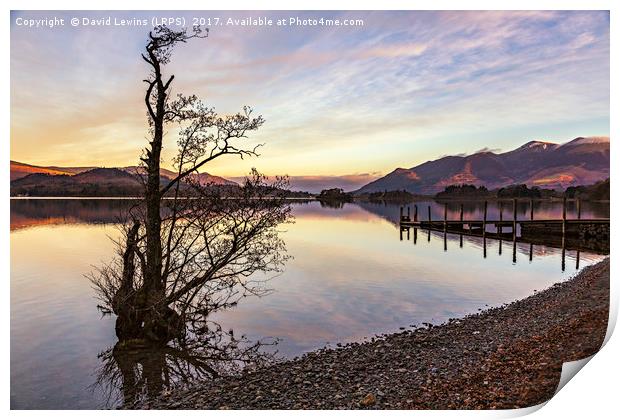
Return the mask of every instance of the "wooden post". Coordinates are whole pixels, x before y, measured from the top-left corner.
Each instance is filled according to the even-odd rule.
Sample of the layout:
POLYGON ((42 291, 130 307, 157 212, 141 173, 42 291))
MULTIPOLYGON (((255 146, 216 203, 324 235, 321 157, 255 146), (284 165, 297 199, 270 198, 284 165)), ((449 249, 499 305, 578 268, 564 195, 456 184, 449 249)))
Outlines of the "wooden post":
POLYGON ((400 206, 400 220, 402 223, 403 217, 403 206, 400 206))
POLYGON ((500 223, 497 230, 500 236, 500 256, 501 254, 501 240, 502 230, 502 226, 501 222, 503 221, 503 201, 500 200, 499 203, 499 219, 500 223))
MULTIPOLYGON (((486 200, 484 203, 483 221, 483 225, 482 227, 483 231, 482 233, 484 238, 486 237, 486 233, 487 215, 487 210, 488 204, 486 200)), ((485 253, 485 258, 486 256, 486 251, 485 253)))
POLYGON ((565 270, 565 264, 566 244, 566 235, 565 237, 566 231, 566 215, 567 199, 565 195, 563 199, 562 222, 562 266, 561 268, 563 273, 565 270))
POLYGON ((580 269, 579 268, 580 258, 580 252, 578 249, 576 256, 576 270, 580 269))
POLYGON ((428 215, 429 227, 430 229, 431 221, 432 221, 431 216, 431 207, 429 204, 428 209, 428 215))
POLYGON ((407 220, 410 221, 410 206, 407 206, 407 220))
POLYGON ((564 196, 563 201, 562 220, 562 232, 563 238, 564 238, 566 231, 566 216, 567 200, 566 196, 564 196))
POLYGON ((417 244, 417 230, 415 227, 414 230, 413 239, 414 245, 417 244))
POLYGON ((532 198, 530 201, 530 220, 534 220, 534 202, 532 198))
POLYGON ((579 198, 577 198, 577 219, 581 219, 581 199, 579 198))
MULTIPOLYGON (((464 208, 462 202, 460 205, 460 222, 461 222, 460 226, 460 230, 463 231, 464 229, 463 219, 464 215, 464 208)), ((463 234, 461 233, 460 237, 460 241, 459 243, 461 249, 463 246, 463 234)))
POLYGON ((418 204, 414 205, 414 221, 418 222, 418 209, 417 205, 418 204))
POLYGON ((513 199, 513 240, 517 239, 516 238, 517 218, 517 198, 513 199))
POLYGON ((444 203, 444 233, 446 233, 447 229, 447 213, 448 207, 447 203, 444 203))

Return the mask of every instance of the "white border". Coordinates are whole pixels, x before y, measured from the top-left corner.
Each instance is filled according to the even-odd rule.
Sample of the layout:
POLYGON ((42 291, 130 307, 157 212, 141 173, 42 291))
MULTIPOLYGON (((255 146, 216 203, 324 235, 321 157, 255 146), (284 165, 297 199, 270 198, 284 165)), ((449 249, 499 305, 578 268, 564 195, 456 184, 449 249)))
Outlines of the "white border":
MULTIPOLYGON (((459 1, 455 0, 414 1, 394 0, 359 0, 355 1, 335 0, 325 1, 299 0, 295 1, 271 0, 262 1, 259 5, 249 0, 227 0, 216 3, 194 0, 177 0, 173 2, 134 1, 120 0, 97 1, 57 0, 52 4, 43 0, 31 1, 9 1, 2 2, 8 6, 4 15, 6 20, 11 10, 245 10, 443 10, 611 10, 611 116, 618 115, 618 22, 616 14, 620 8, 617 1, 547 0, 496 1, 480 0, 459 1)), ((620 354, 620 343, 617 337, 612 336, 603 349, 578 375, 578 379, 570 381, 544 408, 531 415, 532 419, 555 418, 611 418, 611 413, 618 414, 617 382, 619 370, 616 354, 620 354)), ((2 222, 2 228, 5 233, 0 242, 0 254, 4 264, 0 266, 4 298, 2 330, 5 343, 9 342, 10 328, 9 188, 10 90, 9 70, 10 66, 10 26, 5 19, 0 40, 3 54, 2 81, 4 96, 0 102, 2 107, 2 127, 4 135, 0 152, 5 163, 0 168, 4 181, 0 185, 2 222)), ((240 417, 282 419, 291 417, 316 418, 326 416, 343 418, 389 416, 399 418, 420 417, 450 419, 511 417, 528 413, 528 409, 509 412, 469 412, 457 411, 413 412, 409 411, 389 412, 329 412, 323 413, 314 411, 294 412, 184 412, 182 416, 223 418, 240 417)), ((10 416, 18 418, 28 418, 45 416, 51 418, 81 418, 85 415, 95 418, 112 416, 162 419, 177 414, 165 412, 117 412, 91 411, 87 413, 71 411, 41 412, 37 411, 11 411, 10 416)), ((10 354, 9 345, 5 344, 0 350, 4 367, 0 393, 4 410, 9 411, 10 403, 10 354)), ((612 260, 612 300, 611 323, 615 324, 618 308, 618 280, 613 278, 616 271, 615 256, 612 260)), ((611 212, 613 220, 618 220, 618 208, 615 199, 618 188, 613 181, 611 212)), ((612 251, 619 245, 616 225, 612 222, 612 251)), ((610 136, 615 140, 618 128, 617 120, 611 118, 610 136)), ((611 161, 612 173, 618 164, 618 153, 613 145, 611 161)))

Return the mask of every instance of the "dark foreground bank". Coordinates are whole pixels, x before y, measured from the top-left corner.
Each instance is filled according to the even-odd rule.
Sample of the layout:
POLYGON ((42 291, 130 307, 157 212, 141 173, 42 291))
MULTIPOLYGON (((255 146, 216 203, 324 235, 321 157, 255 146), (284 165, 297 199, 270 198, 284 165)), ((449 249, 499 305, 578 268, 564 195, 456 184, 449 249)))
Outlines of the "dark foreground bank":
POLYGON ((173 409, 325 409, 348 408, 409 409, 463 409, 520 408, 538 404, 552 397, 559 381, 562 363, 590 356, 600 348, 606 332, 609 308, 609 259, 583 270, 572 279, 522 300, 441 325, 393 334, 368 342, 312 352, 302 357, 238 377, 222 378, 184 390, 175 391, 154 401, 145 402, 140 408, 173 409))

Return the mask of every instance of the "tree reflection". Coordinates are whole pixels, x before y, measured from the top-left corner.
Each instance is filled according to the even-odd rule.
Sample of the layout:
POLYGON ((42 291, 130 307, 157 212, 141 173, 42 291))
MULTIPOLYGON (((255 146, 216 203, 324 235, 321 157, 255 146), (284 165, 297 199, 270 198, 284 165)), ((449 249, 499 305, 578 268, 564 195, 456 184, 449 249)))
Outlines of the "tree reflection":
POLYGON ((93 385, 93 389, 101 392, 108 407, 120 406, 129 408, 140 401, 144 401, 175 389, 183 388, 199 381, 208 381, 222 376, 237 375, 244 371, 256 369, 270 365, 278 360, 275 338, 256 341, 249 341, 245 336, 235 337, 233 330, 224 331, 218 323, 203 320, 189 325, 190 333, 184 339, 161 345, 147 342, 143 340, 124 340, 99 354, 101 364, 96 374, 96 381, 93 385))

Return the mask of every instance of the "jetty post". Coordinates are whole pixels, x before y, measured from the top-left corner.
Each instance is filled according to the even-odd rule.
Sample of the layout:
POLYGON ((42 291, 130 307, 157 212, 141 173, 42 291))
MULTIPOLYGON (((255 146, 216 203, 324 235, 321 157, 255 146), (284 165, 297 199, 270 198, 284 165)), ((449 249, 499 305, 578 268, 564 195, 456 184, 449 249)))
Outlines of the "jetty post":
POLYGON ((516 241, 517 218, 517 200, 515 197, 513 200, 513 228, 512 226, 513 232, 513 241, 516 241))
POLYGON ((562 234, 563 240, 564 242, 564 238, 566 231, 566 215, 567 203, 567 199, 565 195, 563 199, 562 219, 562 234))
POLYGON ((403 220, 403 216, 404 210, 403 206, 400 206, 400 218, 401 222, 403 220))
POLYGON ((567 198, 565 194, 563 198, 562 221, 562 266, 561 268, 563 273, 565 270, 565 266, 566 244, 566 218, 567 198))
MULTIPOLYGON (((581 218, 581 199, 579 198, 577 198, 577 219, 580 220, 581 218)), ((579 270, 580 260, 580 251, 578 248, 576 255, 576 270, 579 270)))
POLYGON ((443 226, 444 232, 445 234, 447 231, 447 222, 448 204, 446 203, 444 203, 444 222, 443 226))
POLYGON ((464 247, 463 246, 463 236, 462 231, 464 230, 464 226, 463 221, 464 213, 463 209, 464 209, 462 202, 460 205, 460 223, 461 221, 460 228, 461 232, 460 237, 460 248, 464 247))
POLYGON ((429 221, 428 227, 428 231, 427 242, 430 242, 431 240, 431 231, 432 227, 431 218, 431 207, 429 204, 428 209, 428 223, 429 221))
POLYGON ((412 220, 410 218, 410 206, 407 206, 407 219, 408 221, 412 220))
POLYGON ((513 246, 512 259, 513 263, 516 263, 517 261, 517 255, 516 248, 517 250, 516 244, 516 240, 517 239, 513 240, 513 246))
POLYGON ((500 236, 500 241, 501 243, 502 228, 503 214, 503 201, 500 200, 498 204, 499 204, 499 221, 500 223, 498 227, 498 232, 500 236))
POLYGON ((416 203, 414 206, 414 221, 417 222, 418 220, 418 207, 416 203))
POLYGON ((532 198, 530 201, 530 220, 534 221, 534 201, 532 198))
POLYGON ((486 201, 485 200, 484 205, 483 219, 482 232, 483 238, 486 238, 486 232, 487 218, 487 214, 488 202, 486 201))

